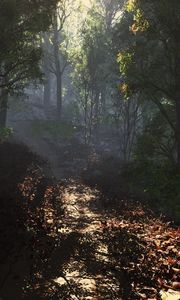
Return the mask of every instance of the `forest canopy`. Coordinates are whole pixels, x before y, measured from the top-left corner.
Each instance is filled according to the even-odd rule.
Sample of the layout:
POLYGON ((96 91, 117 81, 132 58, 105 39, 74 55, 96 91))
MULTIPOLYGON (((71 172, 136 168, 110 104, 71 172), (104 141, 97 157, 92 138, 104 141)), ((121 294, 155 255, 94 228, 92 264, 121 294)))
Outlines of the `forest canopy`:
MULTIPOLYGON (((1 45, 0 54, 0 79, 2 111, 6 112, 8 95, 18 92, 40 79, 44 96, 44 104, 47 111, 51 105, 51 97, 56 98, 57 118, 61 119, 65 110, 64 99, 69 92, 75 98, 65 101, 74 112, 73 118, 83 119, 84 133, 86 142, 90 141, 92 133, 98 131, 99 126, 108 122, 117 126, 121 139, 120 147, 123 157, 127 161, 135 156, 139 142, 157 119, 161 118, 156 134, 161 141, 159 146, 154 140, 152 147, 156 149, 152 154, 159 152, 158 159, 167 159, 179 169, 180 165, 180 110, 179 98, 180 48, 179 41, 180 5, 178 1, 163 0, 159 1, 125 1, 121 0, 75 1, 68 0, 54 1, 26 1, 6 0, 0 2, 0 41, 1 45), (62 81, 72 81, 73 88, 67 88, 62 81), (51 82, 56 82, 53 91, 51 82)), ((5 124, 6 115, 2 113, 1 124, 5 124)))
POLYGON ((10 91, 17 89, 26 82, 39 76, 39 72, 38 63, 40 59, 40 53, 39 36, 40 32, 48 30, 52 20, 53 11, 55 10, 56 1, 52 0, 48 1, 42 1, 4 0, 0 4, 0 42, 1 46, 0 51, 0 87, 10 91))

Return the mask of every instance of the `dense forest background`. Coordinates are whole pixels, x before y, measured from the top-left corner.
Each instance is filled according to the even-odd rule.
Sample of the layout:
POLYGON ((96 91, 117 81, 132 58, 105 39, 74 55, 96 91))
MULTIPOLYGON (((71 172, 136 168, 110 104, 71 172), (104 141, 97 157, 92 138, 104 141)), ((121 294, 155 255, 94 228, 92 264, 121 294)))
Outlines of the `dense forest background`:
MULTIPOLYGON (((178 280, 179 269, 176 244, 178 227, 180 222, 180 2, 176 0, 58 0, 0 0, 0 7, 0 178, 1 222, 2 228, 9 228, 6 236, 0 234, 3 245, 7 244, 7 249, 11 248, 9 232, 19 221, 23 228, 17 230, 15 254, 22 240, 32 244, 32 251, 37 253, 33 258, 34 269, 26 281, 26 287, 20 282, 15 299, 95 299, 171 299, 169 294, 160 293, 163 287, 175 291, 179 289, 178 280), (66 201, 71 203, 71 193, 75 195, 75 199, 86 199, 86 193, 90 194, 91 209, 99 212, 100 228, 104 234, 103 243, 108 243, 111 265, 107 272, 114 276, 110 286, 115 290, 106 298, 104 290, 99 291, 99 298, 88 297, 78 286, 67 279, 63 270, 63 260, 67 260, 66 255, 61 253, 61 276, 64 282, 60 290, 57 282, 47 286, 47 282, 38 290, 44 278, 50 283, 50 277, 60 277, 52 267, 54 263, 53 258, 49 261, 49 252, 58 251, 59 244, 65 243, 65 249, 77 244, 77 235, 63 240, 59 227, 70 226, 64 214, 63 193, 68 194, 66 201), (153 241, 160 235, 170 236, 166 249, 161 247, 162 241, 157 246, 158 255, 167 255, 166 261, 159 267, 163 273, 157 270, 147 275, 146 270, 153 268, 150 262, 157 254, 146 253, 140 264, 137 257, 143 251, 139 239, 143 237, 139 231, 143 225, 146 240, 149 233, 147 223, 156 234, 152 237, 153 241), (41 248, 43 243, 42 236, 46 237, 44 243, 49 245, 46 253, 41 248), (133 261, 132 270, 120 256, 133 261), (134 249, 134 256, 126 250, 126 246, 134 249), (117 256, 120 269, 115 270, 117 256), (120 292, 114 287, 121 282, 120 292), (123 225, 118 223, 120 218, 125 218, 123 225), (61 223, 57 226, 57 218, 61 218, 61 223), (12 219, 12 225, 7 224, 8 219, 12 219), (131 228, 133 232, 125 232, 127 228, 131 228), (152 286, 147 289, 148 279, 152 286), (146 288, 142 293, 141 285, 146 288), (112 221, 115 215, 118 221, 112 221), (45 269, 49 262, 47 274, 45 269), (71 181, 71 189, 67 184, 71 181), (140 270, 139 264, 145 268, 140 270), (103 214, 108 212, 108 217, 103 214)), ((11 252, 7 255, 4 246, 1 255, 7 260, 7 266, 2 266, 2 277, 0 281, 0 295, 5 299, 12 299, 5 287, 12 284, 8 280, 14 265, 9 259, 11 252)), ((81 237, 79 255, 86 261, 85 248, 89 254, 95 246, 90 241, 90 236, 86 241, 81 237)), ((74 208, 80 212, 84 204, 80 203, 74 208)), ((174 292, 172 299, 179 299, 179 293, 174 292)), ((109 293, 107 282, 103 282, 106 292, 109 293)), ((152 248, 153 242, 148 240, 148 246, 152 248)), ((91 212, 90 219, 98 217, 91 212)), ((74 216, 70 209, 69 216, 74 216)), ((98 235, 95 244, 100 240, 98 235)))

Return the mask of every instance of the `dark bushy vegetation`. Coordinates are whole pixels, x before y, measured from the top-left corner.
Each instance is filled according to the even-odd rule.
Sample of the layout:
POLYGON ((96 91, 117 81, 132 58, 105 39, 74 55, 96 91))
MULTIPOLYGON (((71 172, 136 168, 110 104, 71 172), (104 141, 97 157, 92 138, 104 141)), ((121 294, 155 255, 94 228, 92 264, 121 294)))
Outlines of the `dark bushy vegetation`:
POLYGON ((180 221, 180 175, 176 168, 172 166, 169 162, 161 161, 160 162, 149 160, 140 160, 124 164, 119 159, 105 157, 103 160, 94 164, 90 164, 88 169, 83 174, 84 180, 93 186, 98 186, 107 197, 109 201, 106 198, 106 203, 103 203, 104 206, 114 207, 118 206, 118 199, 122 198, 127 199, 129 202, 134 201, 134 205, 138 201, 155 211, 157 215, 162 215, 166 216, 167 220, 172 221, 174 220, 177 225, 180 221))
MULTIPOLYGON (((44 267, 43 262, 57 243, 57 236, 56 227, 57 229, 56 215, 60 220, 63 212, 60 199, 56 202, 57 192, 57 188, 51 179, 47 179, 43 173, 43 168, 44 162, 36 155, 29 151, 26 146, 12 143, 5 143, 0 145, 0 158, 1 156, 0 169, 0 238, 1 243, 0 252, 0 268, 1 272, 0 279, 0 295, 6 299, 22 299, 30 290, 26 291, 28 285, 36 281, 35 274, 44 267)), ((29 299, 35 299, 32 294, 29 299)))
POLYGON ((178 223, 180 222, 180 177, 179 172, 177 172, 176 168, 173 168, 167 164, 157 164, 150 161, 142 161, 126 166, 122 174, 122 178, 128 183, 128 189, 137 197, 144 198, 153 207, 160 213, 165 214, 170 218, 178 223))

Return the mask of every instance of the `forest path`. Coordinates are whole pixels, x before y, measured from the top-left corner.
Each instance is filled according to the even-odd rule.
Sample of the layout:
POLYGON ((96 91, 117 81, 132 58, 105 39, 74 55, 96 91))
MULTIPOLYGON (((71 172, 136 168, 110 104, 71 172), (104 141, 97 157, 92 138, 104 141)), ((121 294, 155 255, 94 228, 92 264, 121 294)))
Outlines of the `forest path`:
POLYGON ((121 213, 117 213, 113 210, 104 210, 102 203, 106 200, 103 196, 96 188, 92 188, 76 180, 70 180, 66 186, 62 191, 61 200, 64 207, 64 215, 63 222, 60 227, 61 239, 65 241, 59 253, 62 257, 63 261, 61 265, 61 275, 54 279, 60 290, 65 289, 65 297, 61 297, 56 299, 95 300, 120 300, 124 299, 128 300, 137 299, 164 299, 163 295, 169 299, 173 296, 175 300, 179 299, 180 293, 175 291, 169 287, 168 293, 164 294, 163 289, 161 292, 162 298, 158 292, 156 280, 153 271, 162 276, 162 273, 169 281, 172 275, 166 270, 167 264, 177 265, 177 260, 178 248, 176 248, 177 241, 179 237, 179 232, 170 228, 163 222, 148 215, 148 211, 145 211, 141 205, 135 204, 129 200, 127 202, 122 200, 121 213), (152 281, 155 286, 150 285, 152 281), (169 264, 170 256, 172 261, 169 264), (163 250, 159 251, 161 246, 163 250), (152 269, 152 273, 148 271, 152 269))
POLYGON ((68 299, 86 299, 90 300, 115 299, 121 299, 116 294, 119 289, 117 280, 113 278, 112 274, 107 275, 108 265, 109 261, 108 254, 108 247, 103 238, 103 224, 105 224, 108 216, 104 213, 101 212, 100 197, 99 191, 76 181, 71 180, 63 192, 61 198, 64 208, 65 214, 62 227, 60 231, 63 236, 67 239, 67 233, 69 237, 78 236, 78 247, 70 243, 70 249, 64 249, 65 251, 71 250, 68 261, 63 266, 63 276, 55 279, 55 282, 60 286, 66 285, 69 290, 70 294, 68 299))
MULTIPOLYGON (((160 296, 160 292, 167 293, 167 288, 174 300, 180 300, 178 278, 180 273, 179 262, 179 253, 178 243, 180 235, 179 228, 172 227, 158 218, 142 203, 121 195, 114 199, 110 194, 113 176, 111 175, 106 183, 106 189, 101 189, 96 180, 96 188, 93 182, 86 184, 82 179, 66 179, 59 181, 52 178, 46 178, 41 167, 37 163, 37 159, 22 146, 8 144, 1 148, 1 156, 0 197, 1 201, 0 214, 0 240, 1 244, 0 251, 0 297, 4 300, 18 299, 33 300, 110 300, 167 299, 160 296)), ((92 173, 88 173, 92 181, 92 173)))

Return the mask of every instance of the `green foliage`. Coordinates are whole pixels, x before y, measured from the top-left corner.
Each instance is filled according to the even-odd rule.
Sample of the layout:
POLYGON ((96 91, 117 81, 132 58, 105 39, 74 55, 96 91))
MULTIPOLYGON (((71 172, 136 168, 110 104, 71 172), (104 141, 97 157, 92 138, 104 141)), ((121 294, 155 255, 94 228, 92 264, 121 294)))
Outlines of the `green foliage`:
POLYGON ((167 123, 165 119, 160 112, 154 111, 150 120, 146 120, 146 124, 143 129, 143 131, 137 138, 136 146, 134 150, 134 157, 136 161, 152 161, 157 162, 166 160, 170 163, 175 165, 175 140, 174 133, 171 128, 167 123))
POLYGON ((180 195, 180 175, 175 168, 174 168, 166 162, 156 162, 144 160, 145 161, 139 161, 129 166, 123 173, 123 178, 129 182, 129 188, 133 194, 138 197, 140 196, 145 199, 148 199, 150 207, 155 206, 158 211, 162 213, 167 215, 172 218, 177 222, 180 222, 180 207, 179 203, 180 195))
POLYGON ((151 134, 150 130, 146 130, 146 132, 139 142, 145 145, 145 151, 155 151, 152 155, 156 155, 159 160, 159 155, 156 150, 162 148, 167 152, 175 149, 166 149, 176 147, 176 163, 178 166, 180 159, 180 135, 179 128, 180 110, 178 107, 180 91, 179 90, 180 66, 180 43, 178 37, 180 33, 180 21, 179 17, 180 9, 180 2, 177 0, 170 1, 166 0, 157 0, 147 1, 130 0, 126 2, 125 11, 119 26, 119 30, 127 33, 122 36, 126 40, 119 47, 118 63, 119 63, 121 75, 121 83, 120 90, 124 97, 129 98, 134 95, 145 102, 153 102, 167 123, 163 122, 162 118, 156 133, 151 134), (165 127, 164 132, 161 124, 165 127), (161 135, 159 131, 161 125, 161 135), (172 128, 167 130, 167 126, 172 128))
POLYGON ((1 75, 0 87, 5 87, 10 92, 16 91, 21 88, 31 80, 35 80, 41 76, 41 72, 39 67, 39 63, 41 58, 40 39, 39 34, 43 31, 47 30, 51 23, 52 14, 56 4, 56 0, 47 1, 37 0, 38 1, 30 0, 32 1, 20 0, 6 0, 4 1, 0 1, 0 43, 1 47, 0 50, 0 77, 1 75))
POLYGON ((56 137, 64 138, 67 139, 72 138, 76 131, 76 129, 73 125, 61 122, 49 121, 40 121, 38 122, 34 122, 32 125, 32 134, 37 137, 45 135, 49 135, 55 138, 56 137))
POLYGON ((72 63, 74 67, 74 72, 73 76, 76 80, 77 76, 79 80, 76 84, 82 85, 82 90, 84 85, 84 84, 88 85, 92 90, 95 85, 103 85, 104 81, 107 74, 106 64, 107 64, 106 58, 107 52, 107 37, 105 34, 105 26, 102 16, 101 18, 93 8, 89 13, 81 29, 81 41, 80 48, 76 50, 73 56, 73 61, 72 63))
POLYGON ((81 118, 80 107, 79 102, 77 101, 71 101, 73 102, 69 102, 65 105, 67 106, 64 106, 63 113, 65 120, 67 120, 71 121, 75 124, 79 123, 81 118))
POLYGON ((119 31, 127 33, 122 37, 125 41, 119 45, 119 50, 118 61, 120 65, 120 70, 124 81, 132 92, 136 94, 138 93, 145 96, 147 100, 152 100, 158 103, 164 97, 168 98, 173 103, 175 97, 174 92, 175 87, 174 84, 179 71, 173 73, 174 63, 180 48, 180 44, 176 42, 178 33, 179 23, 180 2, 174 0, 172 4, 168 0, 154 1, 137 1, 132 0, 128 1, 127 10, 124 14, 119 26, 119 31), (174 27, 174 31, 169 29, 174 27), (133 52, 133 56, 129 55, 133 52))
POLYGON ((8 128, 0 127, 0 143, 2 143, 6 141, 13 133, 13 129, 12 128, 8 128))
POLYGON ((100 124, 103 124, 112 112, 112 91, 117 90, 118 88, 118 78, 119 72, 116 60, 116 56, 117 52, 113 44, 113 37, 114 25, 116 21, 115 15, 118 14, 123 1, 112 0, 114 1, 97 1, 91 9, 89 10, 80 30, 80 36, 79 47, 76 48, 72 57, 73 72, 72 76, 75 89, 77 96, 77 101, 79 105, 85 129, 85 136, 88 135, 89 139, 92 133, 98 128, 100 124))
POLYGON ((126 4, 126 8, 128 12, 131 12, 135 10, 137 6, 137 0, 128 0, 126 4))
POLYGON ((128 71, 129 66, 130 66, 133 61, 133 53, 129 52, 122 52, 118 54, 117 61, 120 65, 120 70, 122 75, 126 75, 128 71))
POLYGON ((134 165, 130 167, 128 174, 129 178, 128 179, 131 184, 132 192, 136 191, 137 195, 140 191, 144 191, 142 197, 146 197, 155 204, 157 209, 173 218, 178 222, 180 219, 180 208, 179 204, 180 190, 180 175, 176 169, 176 151, 174 133, 160 112, 155 111, 152 118, 146 121, 146 125, 143 131, 139 136, 134 151, 134 165))

